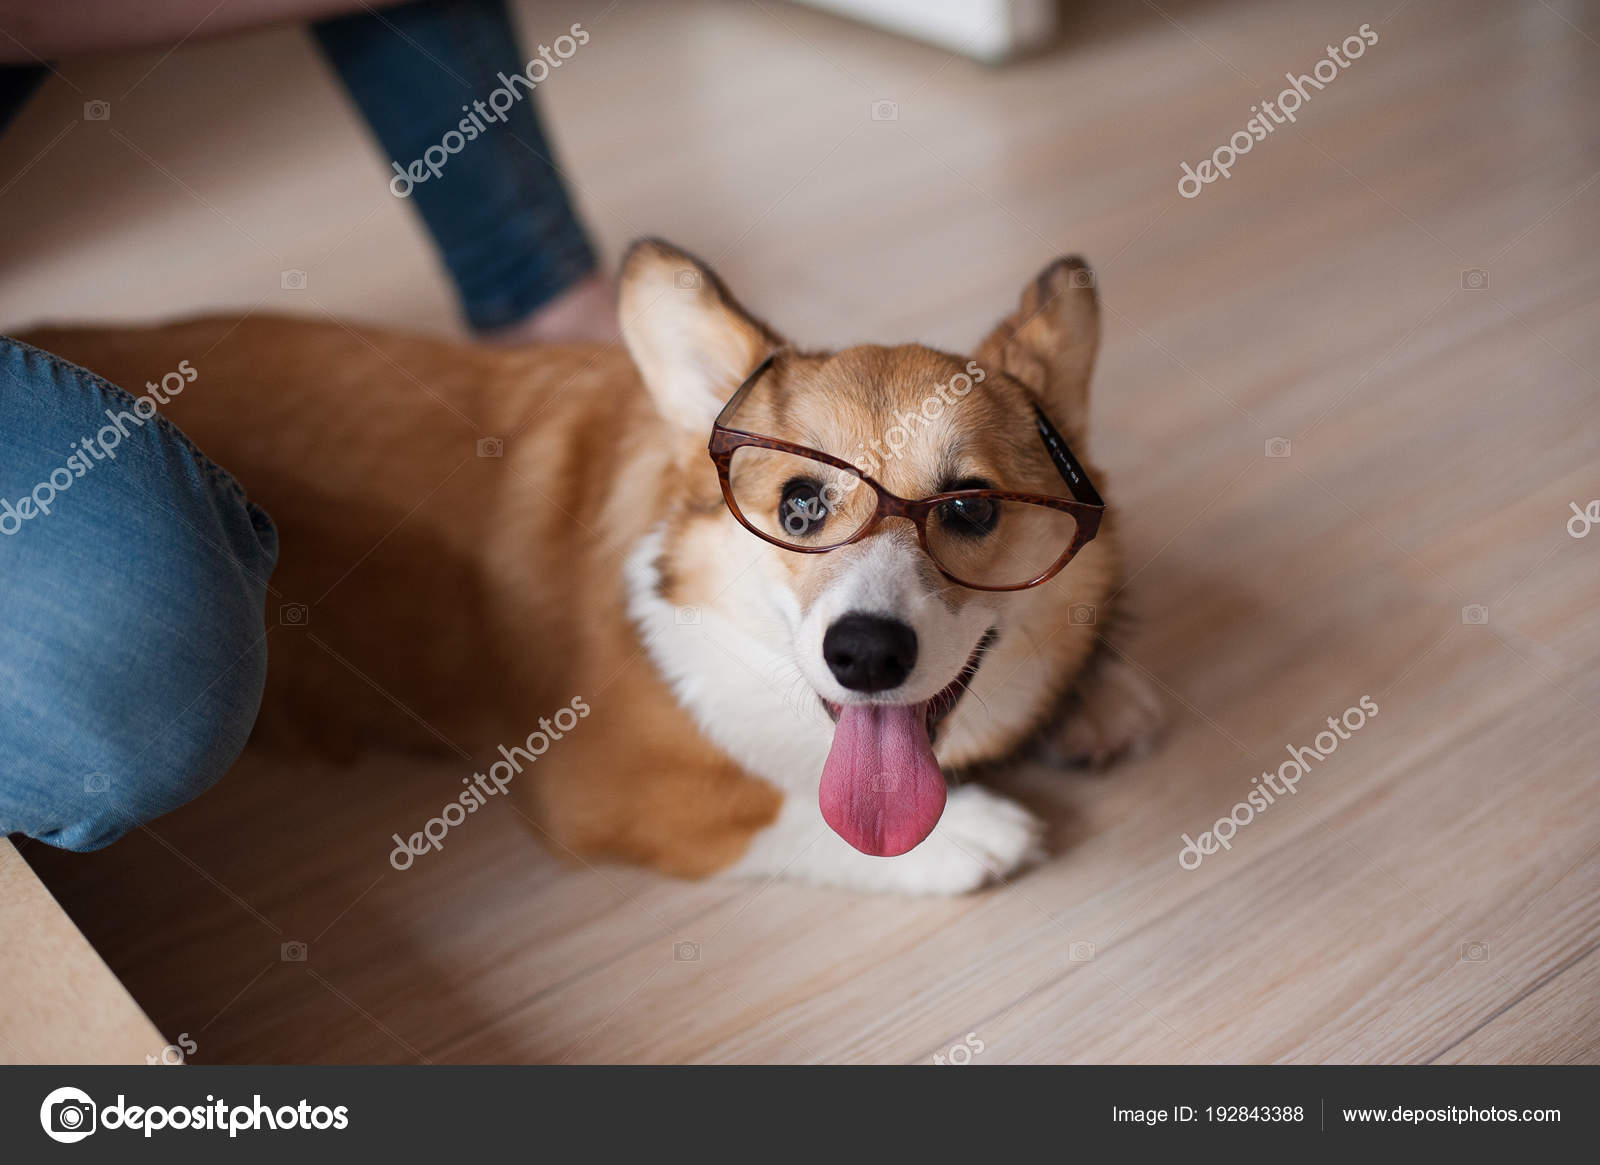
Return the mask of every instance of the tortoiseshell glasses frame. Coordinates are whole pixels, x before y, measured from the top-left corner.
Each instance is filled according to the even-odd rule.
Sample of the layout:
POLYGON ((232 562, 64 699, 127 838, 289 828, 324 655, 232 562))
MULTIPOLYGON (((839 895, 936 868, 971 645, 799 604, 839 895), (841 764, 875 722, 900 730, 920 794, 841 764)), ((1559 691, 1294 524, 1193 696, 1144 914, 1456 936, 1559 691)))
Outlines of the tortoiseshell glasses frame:
POLYGON ((726 422, 780 353, 773 351, 751 372, 724 406, 713 425, 708 449, 718 472, 722 494, 731 513, 747 530, 769 543, 797 553, 825 553, 864 539, 886 518, 904 518, 914 524, 921 547, 944 578, 966 588, 985 591, 1018 591, 1042 584, 1053 578, 1097 533, 1106 505, 1067 443, 1042 410, 1035 404, 1035 421, 1040 437, 1073 498, 991 489, 970 489, 941 492, 921 499, 902 498, 847 461, 806 446, 729 427, 726 422), (762 448, 805 458, 852 475, 876 491, 876 509, 872 516, 848 537, 828 545, 804 546, 769 535, 740 511, 729 475, 735 453, 744 447, 762 448), (926 525, 929 514, 945 503, 980 500, 1023 503, 1070 513, 1075 520, 1075 536, 1049 568, 1030 580, 1008 585, 986 585, 965 580, 950 572, 929 546, 926 525))

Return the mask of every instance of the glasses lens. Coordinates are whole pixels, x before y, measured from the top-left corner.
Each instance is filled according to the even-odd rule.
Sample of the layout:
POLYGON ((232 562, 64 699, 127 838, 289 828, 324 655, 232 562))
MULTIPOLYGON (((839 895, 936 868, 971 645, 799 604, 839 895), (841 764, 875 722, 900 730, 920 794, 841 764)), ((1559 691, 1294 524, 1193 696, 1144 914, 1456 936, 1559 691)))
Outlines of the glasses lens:
POLYGON ((983 587, 1014 587, 1032 582, 1053 568, 1071 546, 1077 534, 1076 520, 1071 513, 1032 503, 980 497, 951 499, 935 507, 927 521, 927 543, 931 555, 948 574, 962 582, 983 587))
POLYGON ((869 522, 876 509, 876 492, 853 473, 795 454, 751 446, 741 446, 732 456, 728 475, 734 502, 742 521, 768 537, 799 549, 823 549, 846 542, 869 522))

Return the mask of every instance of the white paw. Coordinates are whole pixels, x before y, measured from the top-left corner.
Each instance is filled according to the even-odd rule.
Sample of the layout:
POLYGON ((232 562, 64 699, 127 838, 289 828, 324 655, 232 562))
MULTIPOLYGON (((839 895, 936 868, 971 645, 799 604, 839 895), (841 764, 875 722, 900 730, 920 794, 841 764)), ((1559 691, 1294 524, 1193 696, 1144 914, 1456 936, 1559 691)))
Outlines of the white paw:
POLYGON ((893 857, 870 856, 854 849, 826 825, 813 798, 787 797, 776 823, 759 833, 742 859, 723 873, 736 877, 784 877, 859 890, 924 895, 960 894, 1008 877, 1030 863, 1043 858, 1043 824, 1022 806, 974 784, 950 790, 942 817, 928 838, 908 853, 893 857))
POLYGON ((883 861, 890 889, 912 894, 959 894, 1002 879, 1043 858, 1043 823, 1022 806, 976 785, 965 785, 950 791, 942 818, 928 839, 907 854, 883 861))

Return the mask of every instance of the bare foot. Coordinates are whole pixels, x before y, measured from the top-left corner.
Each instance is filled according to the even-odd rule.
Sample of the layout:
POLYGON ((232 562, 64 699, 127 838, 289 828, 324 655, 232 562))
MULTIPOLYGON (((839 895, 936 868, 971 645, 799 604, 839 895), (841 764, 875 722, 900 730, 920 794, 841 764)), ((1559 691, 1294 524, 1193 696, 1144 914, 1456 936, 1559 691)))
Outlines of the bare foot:
POLYGON ((517 324, 485 333, 481 337, 485 342, 496 345, 515 346, 543 342, 603 341, 614 339, 618 333, 615 286, 608 277, 596 272, 576 284, 517 324))

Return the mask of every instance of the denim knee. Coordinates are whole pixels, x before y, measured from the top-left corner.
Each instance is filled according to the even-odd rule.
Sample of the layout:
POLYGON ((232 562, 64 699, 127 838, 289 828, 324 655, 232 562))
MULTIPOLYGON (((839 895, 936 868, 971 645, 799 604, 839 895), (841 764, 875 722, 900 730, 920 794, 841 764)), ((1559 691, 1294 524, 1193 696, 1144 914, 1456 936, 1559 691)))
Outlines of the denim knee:
POLYGON ((248 501, 239 485, 149 405, 80 368, 22 344, 0 338, 0 833, 19 832, 68 850, 96 849, 198 795, 217 781, 241 752, 258 710, 266 669, 265 592, 277 551, 276 533, 265 513, 248 501))

